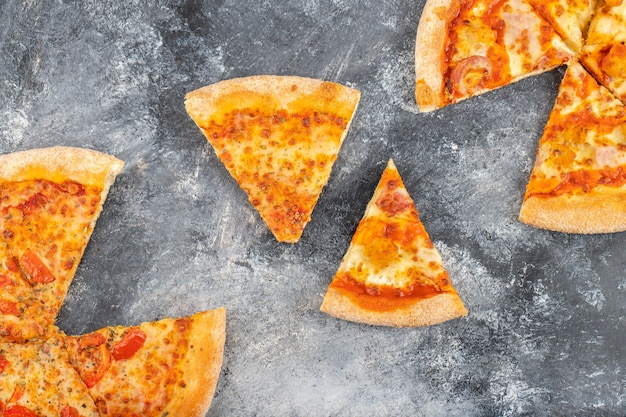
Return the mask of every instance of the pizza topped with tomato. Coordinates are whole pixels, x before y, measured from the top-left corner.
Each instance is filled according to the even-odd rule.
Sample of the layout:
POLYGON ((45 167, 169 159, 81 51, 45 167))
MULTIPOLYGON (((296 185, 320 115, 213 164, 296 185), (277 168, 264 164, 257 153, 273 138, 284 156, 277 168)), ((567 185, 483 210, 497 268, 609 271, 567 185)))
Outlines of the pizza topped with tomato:
POLYGON ((109 327, 84 336, 66 336, 57 329, 54 323, 99 215, 111 185, 123 166, 121 161, 111 156, 86 149, 55 147, 14 153, 0 156, 0 417, 163 416, 168 415, 203 416, 209 407, 221 368, 225 335, 225 312, 223 308, 177 319, 170 319, 128 327, 109 327))
POLYGON ((0 341, 21 341, 44 336, 54 321, 64 299, 100 213, 111 184, 124 165, 122 161, 105 154, 85 149, 62 147, 54 147, 18 152, 0 156, 0 341))
POLYGON ((359 91, 334 83, 301 77, 264 75, 225 80, 188 93, 185 99, 186 110, 205 136, 228 171, 247 195, 249 199, 278 241, 294 243, 299 240, 330 174, 357 107, 360 97, 359 91))
POLYGON ((401 327, 433 325, 466 315, 467 311, 452 284, 439 254, 420 220, 414 204, 392 160, 390 160, 355 232, 349 247, 326 293, 321 307, 322 311, 342 319, 369 324, 401 327))

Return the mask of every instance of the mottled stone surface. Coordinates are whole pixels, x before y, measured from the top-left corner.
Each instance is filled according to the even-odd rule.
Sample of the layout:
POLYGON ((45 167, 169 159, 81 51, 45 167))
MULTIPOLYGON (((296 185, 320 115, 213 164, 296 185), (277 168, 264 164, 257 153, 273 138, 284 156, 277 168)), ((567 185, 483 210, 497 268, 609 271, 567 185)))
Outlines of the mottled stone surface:
POLYGON ((129 325, 166 316, 174 317, 224 305, 228 308, 227 339, 223 370, 209 416, 618 416, 626 414, 626 275, 626 234, 575 236, 539 230, 519 223, 517 216, 537 143, 564 71, 560 69, 429 114, 419 114, 413 99, 415 32, 424 1, 302 0, 126 1, 3 0, 0 4, 0 153, 53 145, 83 146, 114 154, 127 164, 114 184, 57 324, 69 334, 85 333, 105 325, 129 325), (362 100, 333 172, 299 244, 278 244, 183 109, 184 93, 222 79, 255 74, 292 74, 335 81, 362 90, 362 100), (318 312, 321 300, 389 157, 393 157, 469 313, 468 317, 425 329, 389 329, 340 321, 318 312))

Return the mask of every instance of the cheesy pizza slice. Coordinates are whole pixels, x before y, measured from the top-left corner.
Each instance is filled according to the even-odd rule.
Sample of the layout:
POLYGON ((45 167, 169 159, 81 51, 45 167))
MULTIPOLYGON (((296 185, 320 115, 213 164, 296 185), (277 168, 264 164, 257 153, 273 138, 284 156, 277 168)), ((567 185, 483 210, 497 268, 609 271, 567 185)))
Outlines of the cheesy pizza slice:
POLYGON ((44 342, 14 343, 0 343, 0 416, 11 417, 99 417, 100 415, 85 385, 76 371, 70 363, 68 355, 63 346, 63 338, 56 336, 44 342))
POLYGON ((294 76, 253 76, 222 81, 188 93, 185 100, 186 110, 208 140, 231 175, 246 193, 249 199, 278 241, 294 243, 299 240, 331 172, 332 167, 346 135, 360 98, 359 91, 334 83, 294 76))
MULTIPOLYGON (((0 288, 0 298, 20 298, 16 311, 8 312, 4 309, 0 318, 0 340, 13 340, 28 339, 33 333, 32 318, 39 314, 37 321, 44 326, 53 323, 61 306, 92 232, 111 184, 124 165, 121 161, 111 156, 91 150, 66 147, 53 147, 12 153, 0 156, 0 238, 3 242, 0 251, 5 285, 0 288), (21 330, 16 330, 22 318, 25 328, 21 330)), ((41 336, 46 329, 37 329, 34 336, 41 336)))
POLYGON ((415 50, 416 100, 421 111, 431 111, 442 107, 509 84, 529 76, 541 73, 561 65, 575 57, 573 52, 545 19, 540 16, 526 0, 493 1, 489 0, 460 1, 456 0, 427 0, 418 25, 415 50))
POLYGON ((466 315, 467 311, 452 284, 439 254, 420 220, 414 204, 392 160, 390 160, 354 234, 349 247, 326 293, 320 310, 341 319, 369 324, 401 327, 433 325, 466 315))
POLYGON ((70 359, 88 388, 89 392, 102 415, 155 417, 172 416, 201 417, 205 415, 211 403, 221 369, 225 339, 225 308, 220 308, 177 319, 165 319, 129 327, 120 326, 103 328, 92 333, 80 336, 69 336, 66 341, 70 359))
POLYGON ((546 19, 572 50, 577 54, 581 52, 585 35, 596 6, 597 0, 528 0, 542 17, 546 19))
POLYGON ((529 179, 520 213, 520 221, 538 227, 562 232, 577 233, 606 233, 626 230, 626 139, 626 106, 601 85, 578 63, 574 62, 569 66, 561 85, 556 101, 538 145, 536 160, 529 179))
POLYGON ((602 84, 614 93, 622 102, 626 103, 626 1, 620 0, 599 0, 595 14, 590 24, 582 51, 581 62, 594 76, 602 84))

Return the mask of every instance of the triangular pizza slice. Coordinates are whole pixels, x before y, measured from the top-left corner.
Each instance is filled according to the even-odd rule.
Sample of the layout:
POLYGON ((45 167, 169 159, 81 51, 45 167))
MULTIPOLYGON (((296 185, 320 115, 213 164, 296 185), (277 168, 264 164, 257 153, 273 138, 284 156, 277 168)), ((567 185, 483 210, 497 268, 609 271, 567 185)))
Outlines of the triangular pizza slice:
POLYGON ((20 293, 22 297, 16 310, 8 311, 0 309, 0 340, 8 341, 26 339, 33 336, 32 317, 38 315, 37 320, 43 327, 35 332, 37 336, 42 336, 48 325, 54 322, 100 213, 111 184, 124 165, 121 161, 109 155, 86 149, 67 147, 53 147, 12 153, 0 156, 0 252, 3 257, 1 261, 4 285, 0 285, 0 299, 10 299, 20 293), (24 329, 16 330, 23 318, 24 329), (39 305, 35 306, 29 305, 32 301, 39 305))
POLYGON ((576 54, 580 54, 583 44, 585 35, 596 6, 597 0, 528 0, 541 16, 545 18, 576 54))
POLYGON ((550 115, 539 143, 534 166, 529 179, 520 214, 520 221, 537 227, 569 233, 606 233, 626 230, 626 108, 620 100, 603 87, 579 64, 574 62, 569 67, 561 83, 556 102, 550 115))
POLYGON ((360 99, 360 91, 334 83, 301 77, 268 75, 225 80, 188 93, 185 100, 186 110, 206 137, 227 169, 247 195, 278 241, 294 243, 299 240, 330 174, 360 99))
POLYGON ((155 417, 172 416, 200 417, 205 415, 211 403, 221 369, 225 339, 225 308, 220 308, 176 319, 170 318, 129 327, 121 326, 103 328, 92 333, 80 336, 69 336, 66 341, 71 363, 75 366, 102 415, 155 417))
POLYGON ((526 0, 478 0, 461 2, 457 0, 427 0, 418 25, 415 50, 416 100, 421 111, 430 111, 509 84, 529 76, 544 72, 561 65, 574 58, 574 54, 546 20, 539 15, 526 0))
POLYGON ((603 85, 609 89, 626 104, 626 1, 620 0, 600 0, 594 16, 590 24, 582 51, 581 62, 603 85))
POLYGON ((74 368, 70 363, 68 355, 64 348, 62 337, 56 336, 44 342, 14 343, 0 343, 0 415, 7 417, 99 417, 100 415, 84 383, 74 368))
POLYGON ((420 220, 414 204, 392 160, 390 160, 354 234, 349 247, 326 293, 320 310, 341 319, 369 324, 401 327, 433 325, 466 315, 467 311, 452 284, 439 254, 420 220))

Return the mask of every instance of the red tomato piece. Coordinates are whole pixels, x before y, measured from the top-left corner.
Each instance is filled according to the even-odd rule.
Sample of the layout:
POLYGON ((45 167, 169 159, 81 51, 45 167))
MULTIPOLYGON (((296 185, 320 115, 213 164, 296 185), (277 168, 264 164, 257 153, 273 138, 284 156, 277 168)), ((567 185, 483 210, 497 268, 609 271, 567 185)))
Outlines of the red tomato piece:
POLYGON ((80 417, 78 410, 74 407, 67 405, 66 405, 62 408, 61 412, 60 417, 80 417))
POLYGON ((145 333, 138 328, 131 328, 125 332, 121 340, 112 347, 112 355, 117 361, 131 358, 144 344, 147 337, 145 333))
POLYGON ((17 316, 19 315, 19 311, 17 307, 16 303, 7 300, 1 299, 0 300, 0 313, 4 314, 5 315, 10 315, 17 316))
POLYGON ((0 289, 5 287, 14 285, 13 282, 8 276, 0 274, 0 289))
POLYGON ((18 405, 11 405, 6 408, 4 413, 4 417, 39 417, 36 413, 29 409, 25 407, 18 405))
MULTIPOLYGON (((4 356, 0 355, 0 374, 5 370, 9 363, 8 361, 4 356)), ((1 401, 0 403, 1 405, 1 401)))
POLYGON ((20 263, 25 272, 29 275, 31 284, 44 283, 48 283, 52 282, 56 279, 52 273, 39 257, 37 254, 31 251, 26 251, 20 258, 20 263))

